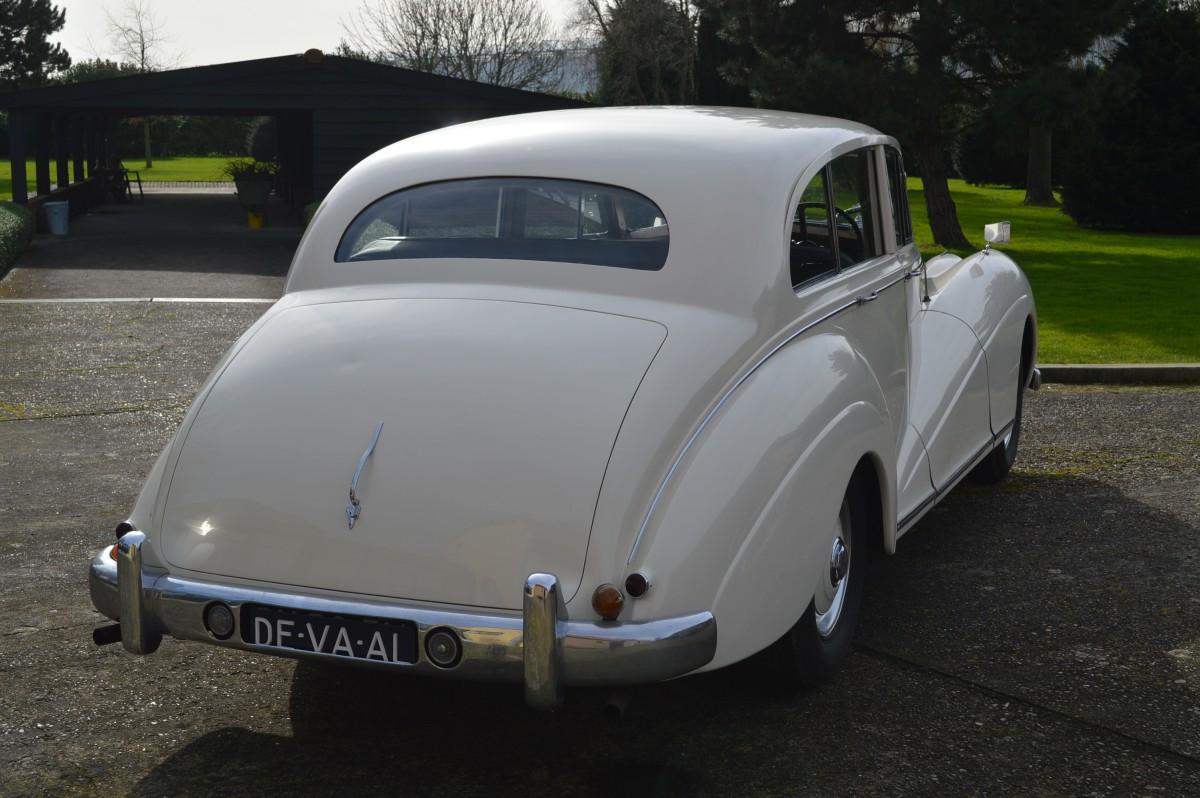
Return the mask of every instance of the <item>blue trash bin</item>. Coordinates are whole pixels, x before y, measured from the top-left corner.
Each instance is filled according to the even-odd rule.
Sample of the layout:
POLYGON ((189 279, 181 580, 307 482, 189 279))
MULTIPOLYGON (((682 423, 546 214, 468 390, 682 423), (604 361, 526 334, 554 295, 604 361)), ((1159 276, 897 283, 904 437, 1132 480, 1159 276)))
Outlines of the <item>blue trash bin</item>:
POLYGON ((46 215, 46 225, 49 233, 55 235, 67 235, 69 225, 69 201, 56 201, 54 202, 47 202, 42 205, 46 215))

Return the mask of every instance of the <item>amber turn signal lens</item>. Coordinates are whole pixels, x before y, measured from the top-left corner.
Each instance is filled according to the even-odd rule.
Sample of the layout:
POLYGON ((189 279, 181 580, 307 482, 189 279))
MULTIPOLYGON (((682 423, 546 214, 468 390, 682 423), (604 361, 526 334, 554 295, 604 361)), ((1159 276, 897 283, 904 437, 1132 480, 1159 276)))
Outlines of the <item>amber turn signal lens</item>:
POLYGON ((111 559, 116 560, 118 555, 118 545, 114 544, 109 550, 109 554, 111 559))
POLYGON ((606 583, 597 587, 592 596, 592 607, 603 620, 613 621, 619 616, 624 604, 624 595, 616 586, 606 583))

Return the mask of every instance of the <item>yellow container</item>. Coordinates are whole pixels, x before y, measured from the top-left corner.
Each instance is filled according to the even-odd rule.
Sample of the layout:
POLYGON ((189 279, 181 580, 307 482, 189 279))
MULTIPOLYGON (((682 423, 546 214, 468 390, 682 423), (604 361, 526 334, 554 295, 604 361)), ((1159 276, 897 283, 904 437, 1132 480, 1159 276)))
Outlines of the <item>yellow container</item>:
POLYGON ((265 217, 263 213, 248 210, 247 219, 248 226, 252 229, 263 229, 265 222, 265 217))

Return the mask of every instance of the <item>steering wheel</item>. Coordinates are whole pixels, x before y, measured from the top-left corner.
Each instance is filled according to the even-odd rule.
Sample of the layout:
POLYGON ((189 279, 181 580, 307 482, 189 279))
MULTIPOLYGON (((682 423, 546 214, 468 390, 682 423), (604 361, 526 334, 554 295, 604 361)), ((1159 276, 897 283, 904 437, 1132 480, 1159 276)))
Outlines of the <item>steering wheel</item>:
MULTIPOLYGON (((848 223, 855 236, 859 253, 865 252, 865 242, 861 228, 849 211, 861 211, 861 204, 846 210, 834 206, 835 221, 840 217, 848 223)), ((792 244, 810 246, 819 246, 808 238, 807 219, 803 212, 806 209, 813 208, 825 210, 827 206, 822 202, 799 202, 797 208, 799 221, 801 225, 801 234, 805 237, 800 240, 792 239, 792 244)))

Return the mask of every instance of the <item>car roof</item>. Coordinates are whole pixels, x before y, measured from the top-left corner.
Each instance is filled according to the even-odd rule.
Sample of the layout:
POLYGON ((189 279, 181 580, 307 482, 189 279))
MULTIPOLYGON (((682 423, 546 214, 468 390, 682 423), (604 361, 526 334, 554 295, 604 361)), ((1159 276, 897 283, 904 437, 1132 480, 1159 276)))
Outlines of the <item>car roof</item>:
POLYGON ((562 170, 574 160, 585 170, 590 162, 599 164, 612 183, 642 191, 653 198, 683 185, 689 193, 707 181, 730 191, 738 186, 761 187, 764 176, 778 177, 781 167, 793 181, 803 167, 847 142, 881 138, 880 132, 868 126, 832 117, 749 108, 686 106, 655 106, 570 109, 499 117, 464 123, 414 136, 386 148, 367 160, 375 165, 443 156, 459 161, 478 161, 496 168, 512 163, 510 174, 540 172, 542 176, 565 176, 562 170))
MULTIPOLYGON (((639 192, 659 206, 671 229, 667 266, 653 286, 639 286, 640 292, 726 307, 736 304, 749 306, 764 280, 788 281, 783 264, 789 199, 801 180, 832 157, 855 147, 895 142, 867 125, 828 117, 749 108, 672 106, 570 109, 500 117, 459 124, 407 138, 378 151, 351 169, 330 192, 298 253, 306 274, 294 274, 288 289, 365 279, 373 268, 360 264, 361 279, 344 268, 319 270, 318 261, 331 266, 338 240, 353 218, 375 200, 406 187, 448 180, 487 177, 558 178, 613 185, 639 192)), ((629 275, 609 274, 597 279, 615 285, 629 275)), ((487 273, 498 274, 493 263, 487 273)))
POLYGON ((415 136, 402 143, 408 147, 439 143, 452 146, 467 138, 475 145, 488 144, 521 147, 533 139, 568 135, 577 145, 600 147, 615 144, 628 149, 630 156, 653 154, 665 146, 675 148, 685 144, 710 146, 736 152, 785 153, 792 157, 820 156, 832 141, 881 134, 867 125, 831 117, 754 108, 690 106, 636 106, 570 109, 505 116, 469 122, 415 136))

